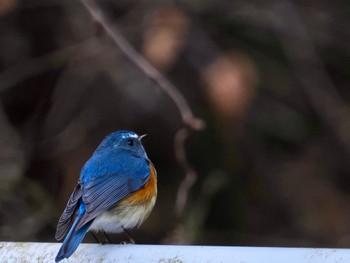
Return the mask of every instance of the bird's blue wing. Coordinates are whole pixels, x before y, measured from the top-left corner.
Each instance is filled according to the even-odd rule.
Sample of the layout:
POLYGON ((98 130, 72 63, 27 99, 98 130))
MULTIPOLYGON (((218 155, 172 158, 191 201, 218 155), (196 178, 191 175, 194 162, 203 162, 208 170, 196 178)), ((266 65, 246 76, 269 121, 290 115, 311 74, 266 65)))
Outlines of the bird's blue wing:
MULTIPOLYGON (((147 159, 137 159, 129 164, 123 165, 123 167, 114 170, 110 169, 105 171, 106 175, 94 176, 93 179, 85 183, 82 197, 82 201, 85 205, 86 210, 84 215, 77 226, 78 229, 90 221, 111 208, 124 198, 144 186, 148 182, 150 175, 150 169, 147 159)), ((92 172, 87 170, 86 170, 83 172, 92 172)))
POLYGON ((79 200, 82 196, 82 188, 80 184, 78 184, 71 195, 66 207, 60 218, 58 223, 56 232, 55 237, 57 240, 61 240, 67 233, 71 224, 73 217, 74 214, 78 207, 79 201, 79 200))

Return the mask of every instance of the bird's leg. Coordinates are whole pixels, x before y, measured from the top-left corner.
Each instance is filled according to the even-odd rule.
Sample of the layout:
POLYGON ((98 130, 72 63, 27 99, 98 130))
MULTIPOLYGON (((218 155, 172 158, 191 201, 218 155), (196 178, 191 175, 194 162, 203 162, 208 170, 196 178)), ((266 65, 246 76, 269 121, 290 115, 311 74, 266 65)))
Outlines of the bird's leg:
POLYGON ((98 238, 96 234, 95 233, 91 231, 92 232, 90 232, 96 243, 101 243, 98 238))
POLYGON ((136 244, 135 240, 132 238, 130 234, 127 230, 128 229, 125 229, 122 225, 122 228, 124 232, 127 236, 129 240, 130 243, 132 244, 136 244))
POLYGON ((113 244, 113 242, 109 237, 105 231, 102 231, 102 232, 104 236, 106 241, 105 240, 105 244, 109 244, 107 243, 112 244, 113 244))

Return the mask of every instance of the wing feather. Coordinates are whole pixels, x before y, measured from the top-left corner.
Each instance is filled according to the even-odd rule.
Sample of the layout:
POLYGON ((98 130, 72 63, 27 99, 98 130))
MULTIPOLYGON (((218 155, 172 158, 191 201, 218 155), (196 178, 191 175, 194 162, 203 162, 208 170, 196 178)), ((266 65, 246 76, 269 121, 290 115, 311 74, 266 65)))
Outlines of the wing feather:
POLYGON ((58 241, 64 238, 68 232, 69 229, 73 219, 73 216, 78 207, 79 201, 79 200, 82 196, 82 189, 80 184, 78 184, 71 195, 66 207, 61 216, 58 223, 56 232, 55 237, 58 241))

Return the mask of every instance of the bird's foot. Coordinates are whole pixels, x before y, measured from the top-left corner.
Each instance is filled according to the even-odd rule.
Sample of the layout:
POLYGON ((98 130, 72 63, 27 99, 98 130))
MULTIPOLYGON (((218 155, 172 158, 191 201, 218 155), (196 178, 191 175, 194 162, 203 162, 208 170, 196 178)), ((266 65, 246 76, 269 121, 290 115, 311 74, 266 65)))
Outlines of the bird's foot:
POLYGON ((135 240, 131 237, 130 233, 123 227, 121 228, 125 231, 124 232, 127 236, 129 240, 129 244, 136 244, 135 240))

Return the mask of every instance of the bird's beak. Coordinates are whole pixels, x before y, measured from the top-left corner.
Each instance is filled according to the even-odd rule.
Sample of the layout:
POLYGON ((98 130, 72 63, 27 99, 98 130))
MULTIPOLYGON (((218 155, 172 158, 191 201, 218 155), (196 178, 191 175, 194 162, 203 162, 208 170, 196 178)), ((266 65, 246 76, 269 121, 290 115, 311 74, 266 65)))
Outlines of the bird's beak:
POLYGON ((139 137, 140 142, 143 138, 147 136, 147 134, 142 134, 144 135, 139 136, 139 137))

